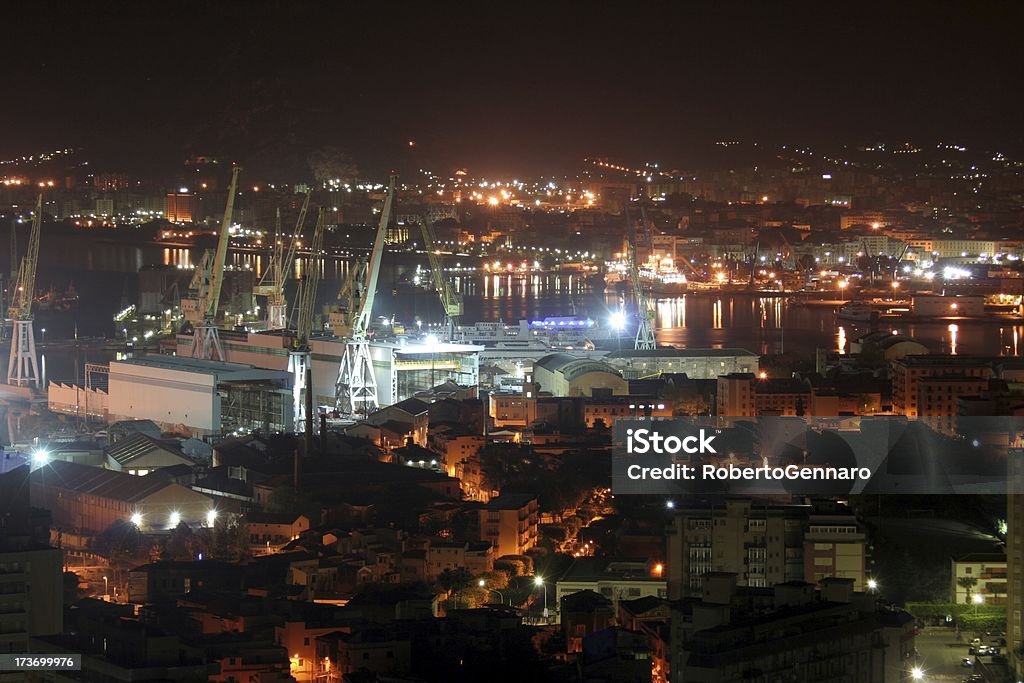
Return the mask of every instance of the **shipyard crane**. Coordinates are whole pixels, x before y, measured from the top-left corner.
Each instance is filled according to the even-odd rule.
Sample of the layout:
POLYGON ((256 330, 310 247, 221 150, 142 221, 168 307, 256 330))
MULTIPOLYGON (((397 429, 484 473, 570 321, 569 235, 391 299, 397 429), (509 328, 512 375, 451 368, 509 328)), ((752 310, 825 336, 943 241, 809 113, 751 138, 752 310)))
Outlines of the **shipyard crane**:
POLYGON ((209 281, 205 297, 200 299, 201 308, 204 314, 203 320, 194 327, 191 357, 224 362, 225 358, 221 344, 216 320, 224 278, 227 253, 229 244, 235 198, 240 168, 236 165, 232 170, 232 175, 230 183, 217 247, 209 267, 209 281))
POLYGON ((32 306, 34 301, 42 221, 43 195, 39 193, 37 200, 31 228, 27 250, 22 258, 15 281, 12 285, 8 315, 12 323, 12 336, 8 372, 8 384, 21 387, 40 386, 40 377, 34 339, 32 306))
MULTIPOLYGON (((631 233, 628 240, 628 262, 634 297, 636 302, 638 323, 634 346, 635 350, 651 350, 656 348, 656 341, 653 326, 653 316, 650 304, 639 274, 637 247, 638 236, 635 224, 630 223, 631 233)), ((645 216, 642 205, 641 206, 642 216, 645 216)))
POLYGON ((345 345, 336 388, 336 400, 338 412, 348 416, 363 415, 379 408, 376 380, 371 359, 368 335, 388 224, 390 220, 397 176, 392 175, 389 180, 386 196, 368 265, 363 298, 352 319, 352 328, 345 345))
POLYGON ((284 246, 284 238, 280 234, 280 211, 277 216, 277 236, 270 266, 265 272, 255 293, 268 296, 267 321, 267 329, 282 329, 287 327, 287 303, 284 293, 285 283, 291 275, 295 260, 296 250, 302 231, 310 202, 311 192, 306 192, 295 226, 287 247, 284 246))
POLYGON ((295 343, 289 354, 289 371, 293 377, 293 404, 296 434, 305 431, 307 420, 311 418, 307 413, 307 392, 311 391, 311 352, 310 339, 312 335, 317 289, 320 282, 321 270, 319 260, 322 249, 326 219, 326 208, 320 207, 313 235, 310 245, 311 264, 304 272, 304 277, 300 283, 297 298, 297 322, 295 343))
POLYGON ((428 256, 434 285, 439 296, 444 310, 446 327, 448 331, 448 340, 454 340, 459 318, 463 312, 463 303, 461 298, 444 275, 442 264, 431 227, 428 219, 425 215, 420 218, 421 229, 424 242, 424 248, 428 256))
POLYGON ((342 282, 337 298, 338 304, 328 313, 328 324, 335 336, 342 338, 348 337, 351 333, 354 318, 359 308, 364 294, 365 286, 367 261, 365 257, 359 257, 351 263, 342 282))

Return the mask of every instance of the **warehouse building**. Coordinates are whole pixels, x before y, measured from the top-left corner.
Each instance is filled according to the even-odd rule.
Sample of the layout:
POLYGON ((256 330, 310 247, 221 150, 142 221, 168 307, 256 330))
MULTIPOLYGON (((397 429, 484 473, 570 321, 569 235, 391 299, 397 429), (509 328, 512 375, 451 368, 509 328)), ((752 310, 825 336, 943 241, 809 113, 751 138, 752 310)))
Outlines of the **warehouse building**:
POLYGON ((263 369, 247 365, 176 356, 146 356, 141 358, 111 361, 109 374, 110 420, 149 419, 166 431, 200 436, 258 429, 269 432, 291 431, 293 427, 293 401, 291 389, 291 375, 287 372, 263 369))
POLYGON ((541 358, 534 364, 532 381, 539 385, 540 390, 557 397, 591 396, 595 389, 609 390, 611 394, 624 396, 629 394, 628 384, 619 372, 606 362, 578 357, 563 353, 554 353, 541 358))
POLYGON ((33 505, 52 511, 54 525, 57 529, 88 534, 99 534, 117 522, 131 522, 145 531, 175 528, 182 521, 192 527, 207 524, 210 511, 215 509, 214 502, 208 497, 164 478, 141 476, 71 462, 53 461, 31 471, 30 484, 33 505))
POLYGON ((619 372, 628 380, 678 373, 685 374, 691 379, 714 379, 721 375, 727 375, 733 373, 757 373, 759 369, 759 355, 747 350, 738 348, 695 348, 679 349, 671 347, 661 347, 656 349, 643 350, 635 349, 621 350, 610 353, 604 360, 619 372))

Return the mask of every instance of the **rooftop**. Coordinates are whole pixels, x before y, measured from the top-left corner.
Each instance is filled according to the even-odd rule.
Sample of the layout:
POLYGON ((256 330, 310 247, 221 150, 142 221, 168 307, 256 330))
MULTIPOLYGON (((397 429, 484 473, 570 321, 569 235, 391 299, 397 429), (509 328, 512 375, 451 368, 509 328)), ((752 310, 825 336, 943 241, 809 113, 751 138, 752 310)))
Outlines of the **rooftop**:
POLYGON ((61 488, 67 490, 125 502, 138 502, 175 483, 164 479, 145 476, 138 476, 77 463, 61 461, 53 461, 33 471, 31 477, 34 483, 61 488))
POLYGON ((671 358, 702 357, 744 357, 757 358, 758 354, 742 348, 688 348, 682 349, 674 347, 661 347, 647 350, 630 349, 617 350, 608 354, 607 359, 624 358, 671 358))

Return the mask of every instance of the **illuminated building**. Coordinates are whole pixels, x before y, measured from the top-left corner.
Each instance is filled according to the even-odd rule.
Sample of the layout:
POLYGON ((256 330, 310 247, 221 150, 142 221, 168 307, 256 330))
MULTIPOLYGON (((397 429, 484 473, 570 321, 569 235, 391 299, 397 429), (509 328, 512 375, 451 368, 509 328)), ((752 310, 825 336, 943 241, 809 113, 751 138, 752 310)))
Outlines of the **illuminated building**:
POLYGON ((196 196, 186 192, 167 193, 164 215, 168 221, 175 223, 190 223, 194 221, 197 213, 196 196))

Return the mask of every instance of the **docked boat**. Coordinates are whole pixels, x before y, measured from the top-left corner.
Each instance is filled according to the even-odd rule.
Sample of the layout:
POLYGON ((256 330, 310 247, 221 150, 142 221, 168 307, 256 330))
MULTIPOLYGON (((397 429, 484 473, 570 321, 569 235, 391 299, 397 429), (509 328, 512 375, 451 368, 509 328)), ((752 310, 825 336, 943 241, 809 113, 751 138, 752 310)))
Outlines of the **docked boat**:
POLYGON ((848 321, 859 322, 869 322, 880 313, 866 303, 858 302, 851 302, 841 305, 836 314, 837 318, 848 321))
POLYGON ((577 348, 592 348, 617 336, 617 331, 609 327, 602 326, 591 318, 575 316, 551 316, 532 321, 521 320, 516 324, 488 321, 458 326, 455 330, 455 338, 471 343, 492 347, 511 342, 541 342, 554 349, 577 348))

